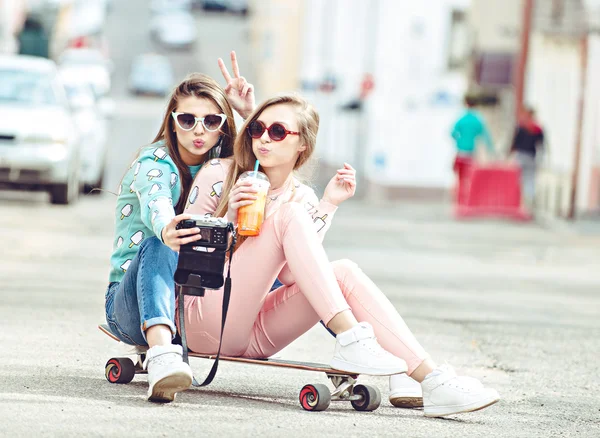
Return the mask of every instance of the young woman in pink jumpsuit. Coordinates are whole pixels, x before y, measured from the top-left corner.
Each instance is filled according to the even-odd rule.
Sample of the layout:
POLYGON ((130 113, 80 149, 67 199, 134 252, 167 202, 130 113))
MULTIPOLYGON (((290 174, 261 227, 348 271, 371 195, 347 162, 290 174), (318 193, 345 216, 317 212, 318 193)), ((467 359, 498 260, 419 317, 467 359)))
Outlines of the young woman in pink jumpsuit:
MULTIPOLYGON (((253 203, 256 193, 250 183, 237 180, 240 174, 253 168, 258 159, 261 171, 268 176, 271 186, 268 194, 264 221, 258 237, 239 238, 231 263, 232 290, 228 316, 223 336, 222 354, 241 357, 266 358, 276 353, 321 321, 337 335, 331 366, 345 371, 373 375, 390 375, 392 391, 395 377, 405 372, 422 385, 425 416, 441 416, 481 409, 500 400, 497 391, 483 387, 476 379, 457 376, 450 367, 436 365, 416 339, 385 295, 356 264, 348 260, 329 261, 322 244, 323 238, 339 205, 354 195, 356 186, 354 169, 347 163, 335 173, 319 201, 313 190, 299 181, 294 174, 311 156, 315 147, 319 121, 317 111, 298 95, 288 94, 272 98, 261 104, 245 122, 235 143, 233 159, 214 159, 204 165, 194 180, 185 213, 225 217, 236 225, 238 208, 253 203), (284 285, 269 293, 276 278, 284 285)), ((201 353, 213 354, 217 352, 221 323, 222 292, 208 290, 204 297, 185 297, 185 326, 190 350, 201 353)))

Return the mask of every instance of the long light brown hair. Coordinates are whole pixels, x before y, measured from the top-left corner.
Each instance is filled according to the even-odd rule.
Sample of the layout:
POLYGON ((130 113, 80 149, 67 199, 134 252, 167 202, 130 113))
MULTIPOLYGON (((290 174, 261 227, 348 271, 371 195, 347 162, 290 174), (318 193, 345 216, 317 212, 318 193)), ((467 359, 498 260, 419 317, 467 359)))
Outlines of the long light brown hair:
POLYGON ((257 159, 252 148, 252 139, 247 132, 248 125, 259 118, 263 111, 270 106, 281 104, 287 104, 292 106, 296 109, 298 128, 301 143, 307 147, 301 152, 294 166, 294 170, 298 169, 308 161, 315 149, 319 123, 319 116, 316 110, 304 99, 295 93, 277 95, 267 100, 257 107, 249 118, 244 123, 234 145, 233 157, 234 161, 224 185, 219 204, 215 213, 215 217, 224 217, 228 208, 229 195, 236 181, 243 172, 252 170, 257 159))
POLYGON ((233 152, 233 146, 237 132, 232 109, 221 86, 213 79, 203 74, 193 73, 185 78, 176 88, 171 95, 162 124, 153 142, 164 141, 169 153, 179 172, 182 189, 179 200, 175 208, 177 215, 183 212, 193 180, 189 168, 183 161, 179 152, 177 138, 171 113, 176 109, 179 101, 184 98, 192 96, 200 98, 205 98, 213 102, 227 118, 221 129, 220 140, 209 152, 209 158, 223 158, 230 157, 233 152), (215 150, 220 147, 220 151, 215 150))

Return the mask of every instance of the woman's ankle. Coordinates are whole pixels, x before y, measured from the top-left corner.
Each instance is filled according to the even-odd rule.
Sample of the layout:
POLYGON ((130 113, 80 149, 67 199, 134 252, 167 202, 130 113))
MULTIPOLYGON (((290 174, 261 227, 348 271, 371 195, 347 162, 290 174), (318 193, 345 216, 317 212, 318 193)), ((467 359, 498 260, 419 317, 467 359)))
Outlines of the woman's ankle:
POLYGON ((438 366, 430 359, 425 359, 410 375, 410 377, 420 383, 425 379, 427 375, 431 373, 438 366))
POLYGON ((358 322, 351 311, 352 310, 345 310, 337 314, 328 322, 327 327, 331 330, 337 335, 353 328, 358 325, 358 322))
POLYGON ((150 348, 157 346, 164 346, 172 344, 172 335, 171 330, 168 325, 160 324, 159 325, 155 325, 148 328, 145 333, 147 342, 150 348))

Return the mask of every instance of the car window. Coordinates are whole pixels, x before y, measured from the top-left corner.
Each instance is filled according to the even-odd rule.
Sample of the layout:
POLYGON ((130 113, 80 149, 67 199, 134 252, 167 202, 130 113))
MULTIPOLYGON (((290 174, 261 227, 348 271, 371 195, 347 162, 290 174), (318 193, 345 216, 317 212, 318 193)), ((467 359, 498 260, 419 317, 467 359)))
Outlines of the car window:
POLYGON ((95 104, 96 98, 93 88, 88 84, 65 84, 65 90, 69 101, 72 106, 77 107, 91 107, 95 104))
POLYGON ((144 58, 140 58, 134 62, 133 70, 137 73, 151 73, 155 71, 170 71, 170 64, 165 60, 161 58, 151 57, 146 57, 144 58))
POLYGON ((51 77, 43 73, 19 70, 0 70, 0 102, 11 102, 24 103, 36 105, 56 105, 59 103, 53 87, 51 77))
POLYGON ((100 52, 76 49, 64 52, 60 58, 60 63, 67 63, 87 65, 94 64, 102 64, 105 62, 105 58, 103 56, 100 52))

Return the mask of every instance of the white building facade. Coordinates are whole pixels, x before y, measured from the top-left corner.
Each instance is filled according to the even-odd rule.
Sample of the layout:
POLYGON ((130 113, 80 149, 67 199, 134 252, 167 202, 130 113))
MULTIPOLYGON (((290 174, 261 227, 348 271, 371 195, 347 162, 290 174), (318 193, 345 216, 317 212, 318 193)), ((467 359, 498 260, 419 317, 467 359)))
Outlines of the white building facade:
POLYGON ((322 166, 336 168, 346 161, 358 168, 361 186, 373 194, 384 192, 386 198, 392 197, 397 188, 413 188, 443 194, 452 183, 452 162, 454 155, 454 145, 450 135, 452 125, 462 111, 462 99, 466 89, 466 82, 462 64, 468 58, 467 11, 469 0, 425 0, 417 2, 390 0, 254 0, 251 36, 256 61, 257 91, 260 99, 281 91, 300 90, 317 108, 321 117, 317 154, 322 166), (374 86, 372 93, 363 102, 362 111, 343 109, 354 106, 361 91, 361 84, 366 74, 372 74, 374 86))
POLYGON ((335 168, 345 161, 351 162, 364 173, 363 183, 368 183, 374 196, 380 189, 388 199, 396 187, 444 191, 453 183, 451 167, 455 146, 450 136, 451 126, 462 111, 462 98, 467 86, 463 72, 459 67, 468 54, 468 38, 466 27, 467 0, 430 0, 419 2, 400 2, 392 0, 337 0, 333 1, 307 0, 304 18, 305 39, 300 76, 307 92, 316 84, 321 84, 329 78, 337 85, 332 92, 314 91, 313 99, 323 117, 321 127, 318 152, 322 162, 335 168), (339 108, 359 96, 362 79, 367 72, 373 75, 374 91, 365 101, 362 114, 339 108))
POLYGON ((546 5, 538 5, 536 26, 532 35, 527 69, 526 102, 535 107, 546 134, 547 157, 543 164, 538 181, 538 205, 544 212, 563 217, 568 216, 572 208, 575 215, 597 212, 600 206, 600 37, 593 19, 600 18, 600 8, 594 9, 581 0, 568 0, 562 9, 553 9, 546 5), (574 205, 570 202, 573 189, 576 188, 574 205))

